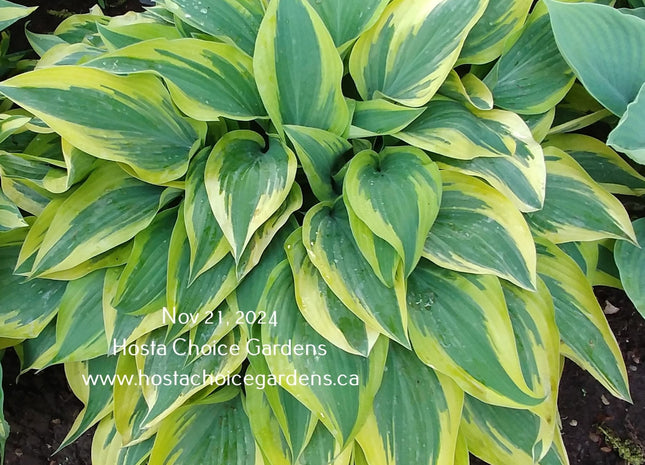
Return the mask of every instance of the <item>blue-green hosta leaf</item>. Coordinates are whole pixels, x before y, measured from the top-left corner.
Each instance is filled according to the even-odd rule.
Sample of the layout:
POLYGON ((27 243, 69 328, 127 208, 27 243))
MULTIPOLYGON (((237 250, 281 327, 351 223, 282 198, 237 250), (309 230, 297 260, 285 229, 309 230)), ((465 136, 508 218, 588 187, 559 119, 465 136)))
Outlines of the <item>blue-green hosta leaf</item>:
MULTIPOLYGON (((618 125, 609 135, 607 143, 618 150, 625 153, 633 160, 642 165, 645 165, 645 138, 642 132, 643 123, 645 122, 645 81, 639 93, 633 102, 629 104, 625 113, 621 119, 618 125)), ((643 29, 645 29, 645 19, 643 19, 643 29)))
POLYGON ((355 44, 350 59, 349 68, 363 101, 385 97, 405 105, 418 107, 426 104, 439 88, 455 63, 467 34, 483 13, 488 2, 484 0, 396 0, 390 3, 375 25, 362 35, 355 44))
POLYGON ((423 112, 426 108, 411 108, 398 105, 383 99, 363 101, 356 102, 349 134, 349 138, 366 137, 370 137, 378 135, 390 135, 401 131, 407 126, 423 112))
POLYGON ((5 29, 18 20, 27 16, 37 9, 37 7, 28 7, 10 2, 6 0, 0 0, 0 31, 5 29))
POLYGON ((552 296, 556 312, 556 322, 560 332, 562 343, 561 352, 589 372, 614 395, 622 399, 630 399, 626 370, 618 344, 594 295, 591 285, 577 264, 555 245, 545 240, 540 240, 536 242, 538 254, 538 273, 549 289, 552 296))
POLYGON ((177 179, 186 173, 189 158, 199 145, 201 128, 193 125, 177 113, 173 106, 168 92, 158 78, 145 74, 122 77, 113 75, 101 70, 72 66, 62 66, 37 70, 11 78, 0 85, 0 92, 37 116, 75 147, 96 157, 121 162, 131 167, 138 176, 150 183, 162 183, 177 179))
POLYGON ((216 37, 222 41, 236 46, 250 56, 253 55, 256 39, 265 8, 263 0, 204 0, 200 3, 189 0, 164 0, 164 6, 182 21, 208 34, 216 37))
POLYGON ((241 130, 228 133, 217 142, 206 163, 204 177, 209 200, 213 213, 233 251, 236 261, 240 258, 255 231, 277 211, 287 197, 295 179, 297 161, 293 152, 276 137, 270 137, 267 148, 261 135, 250 131, 241 130))
POLYGON ((470 63, 479 64, 489 63, 502 54, 507 39, 512 36, 523 26, 532 3, 532 0, 494 0, 489 2, 482 16, 469 32, 458 60, 458 64, 470 63))
POLYGON ((65 371, 68 382, 74 393, 85 406, 76 418, 70 430, 58 449, 60 450, 73 442, 85 432, 110 412, 113 404, 113 386, 109 383, 98 382, 93 384, 89 382, 90 376, 94 379, 104 378, 114 374, 117 361, 116 357, 104 356, 83 362, 65 363, 65 371))
POLYGON ((554 242, 586 241, 607 238, 627 239, 635 242, 635 236, 627 212, 618 200, 594 181, 570 155, 555 147, 545 147, 545 153, 547 176, 547 184, 545 200, 542 210, 525 214, 525 216, 533 232, 554 242))
POLYGON ((346 139, 328 131, 320 129, 301 126, 286 125, 284 129, 287 136, 294 146, 299 160, 313 193, 320 201, 333 200, 337 195, 334 189, 332 177, 336 165, 344 153, 351 149, 351 145, 346 139))
MULTIPOLYGON (((168 342, 165 354, 158 351, 146 356, 139 353, 136 357, 137 367, 143 375, 147 375, 152 382, 146 383, 144 377, 141 388, 149 409, 144 420, 144 428, 152 428, 204 387, 209 387, 212 391, 217 387, 219 382, 238 368, 246 358, 247 338, 241 330, 235 329, 227 334, 218 344, 214 344, 210 347, 214 352, 219 344, 229 351, 223 356, 212 353, 205 354, 191 362, 190 342, 186 336, 174 339, 172 343, 168 342), (170 376, 179 380, 178 382, 154 384, 152 376, 170 376), (233 345, 239 346, 239 351, 228 350, 233 345)), ((165 330, 160 328, 138 340, 136 344, 141 348, 146 345, 149 349, 154 343, 157 347, 165 345, 165 330)))
POLYGON ((168 264, 169 246, 171 235, 176 219, 176 209, 171 209, 158 214, 149 226, 135 236, 131 254, 125 267, 120 276, 116 294, 111 304, 120 313, 144 315, 158 310, 165 305, 165 294, 168 271, 168 264))
POLYGON ((449 376, 469 394, 487 403, 515 408, 524 408, 537 405, 543 400, 545 386, 540 386, 532 392, 524 380, 512 326, 499 280, 493 276, 458 273, 441 268, 423 259, 408 280, 407 300, 410 311, 410 336, 415 352, 424 363, 449 376))
POLYGON ((109 164, 93 172, 91 176, 62 203, 59 210, 55 214, 47 231, 44 236, 33 265, 32 275, 41 275, 69 269, 87 260, 126 242, 150 224, 160 207, 173 193, 162 188, 143 183, 129 176, 116 165, 109 164))
POLYGON ((558 48, 552 32, 547 9, 543 3, 538 3, 520 34, 512 44, 506 44, 504 53, 484 81, 491 88, 496 106, 523 114, 537 114, 545 112, 562 100, 575 81, 575 77, 569 66, 558 52, 558 48))
POLYGON ((350 114, 341 89, 343 65, 330 34, 314 8, 305 0, 275 0, 270 3, 259 30, 254 59, 254 72, 262 100, 272 121, 281 133, 284 125, 308 126, 325 130, 341 136, 349 126, 350 114))
POLYGON ((544 145, 553 145, 563 150, 573 157, 594 180, 611 193, 629 195, 645 195, 645 177, 641 175, 624 160, 613 150, 601 141, 586 135, 578 134, 561 134, 549 136, 544 145))
POLYGON ((183 209, 179 208, 179 214, 170 241, 168 260, 168 279, 166 287, 167 308, 176 315, 190 316, 188 320, 181 324, 181 320, 174 322, 168 327, 168 340, 172 340, 176 336, 195 326, 210 315, 236 287, 238 282, 236 278, 234 260, 231 255, 227 255, 215 265, 190 282, 190 248, 184 224, 183 209))
POLYGON ((252 433, 248 418, 244 410, 242 395, 239 390, 230 388, 219 392, 193 404, 180 408, 164 421, 157 434, 148 465, 158 465, 190 463, 198 463, 202 465, 249 465, 261 463, 252 433))
POLYGON ((295 294, 299 309, 306 321, 322 336, 336 346, 350 353, 367 357, 378 336, 376 332, 367 328, 364 323, 343 304, 327 285, 307 255, 307 251, 302 242, 302 229, 297 229, 289 237, 285 243, 285 247, 294 278, 295 294))
MULTIPOLYGON (((625 241, 617 241, 615 248, 615 256, 616 264, 620 272, 620 277, 626 293, 634 304, 638 311, 645 317, 645 253, 643 249, 635 246, 625 241)), ((633 225, 638 241, 642 248, 645 244, 645 218, 634 221, 633 225)))
POLYGON ((280 384, 313 412, 343 446, 353 439, 366 417, 373 398, 381 382, 387 349, 387 339, 381 337, 372 350, 369 358, 350 354, 330 344, 313 329, 307 323, 300 313, 295 296, 293 278, 287 261, 283 261, 271 274, 260 308, 268 312, 276 312, 278 325, 263 325, 261 341, 265 344, 284 348, 289 343, 309 352, 305 355, 297 355, 293 349, 289 355, 285 350, 274 350, 265 357, 271 372, 282 380, 280 384), (329 379, 331 383, 306 382, 286 383, 286 376, 294 373, 316 376, 320 379, 329 379))
POLYGON ((471 105, 480 110, 491 110, 493 107, 493 96, 490 90, 479 78, 472 73, 469 73, 460 78, 456 71, 452 70, 438 91, 439 94, 460 102, 471 105))
POLYGON ((554 432, 554 425, 544 423, 539 417, 528 410, 499 407, 482 402, 470 396, 466 396, 461 426, 470 452, 492 465, 516 464, 521 465, 534 465, 548 452, 554 432))
POLYGON ((452 463, 454 459, 464 395, 462 390, 449 378, 436 372, 421 362, 413 352, 393 343, 389 349, 385 367, 386 375, 374 400, 372 411, 357 438, 369 465, 389 465, 404 464, 435 465, 452 463))
POLYGON ((376 330, 409 348, 407 333, 407 309, 405 299, 405 285, 400 273, 393 287, 387 287, 374 273, 370 264, 363 256, 352 233, 347 211, 341 198, 334 203, 330 202, 321 203, 308 211, 303 224, 303 242, 308 251, 309 257, 329 287, 341 301, 348 308, 371 328, 376 330))
POLYGON ((591 3, 566 3, 547 0, 554 35, 559 49, 589 93, 608 109, 618 116, 622 116, 630 102, 635 100, 645 80, 645 20, 635 16, 623 14, 612 7, 591 3))
POLYGON ((224 234, 211 210, 204 178, 205 168, 211 149, 207 147, 203 149, 191 160, 186 178, 185 191, 185 200, 183 206, 186 231, 190 246, 190 275, 191 281, 216 264, 230 252, 230 246, 226 240, 224 234))
POLYGON ((69 282, 60 303, 56 326, 57 352, 54 363, 83 361, 93 359, 108 352, 108 343, 104 327, 102 303, 102 294, 106 271, 104 269, 95 271, 81 278, 69 282))
POLYGON ((67 284, 66 282, 39 279, 27 280, 22 276, 13 274, 14 267, 17 261, 21 245, 2 245, 0 251, 0 337, 19 339, 20 338, 34 338, 41 332, 54 317, 58 309, 67 284))
POLYGON ((18 208, 12 201, 8 199, 4 193, 0 190, 0 231, 5 231, 28 226, 18 208))
POLYGON ((162 77, 167 84, 174 103, 188 116, 204 121, 214 121, 221 116, 238 120, 250 120, 266 115, 253 76, 252 59, 231 45, 195 39, 183 39, 177 40, 157 39, 139 43, 101 56, 84 65, 122 74, 152 72, 162 77))
POLYGON ((485 183, 475 178, 457 172, 443 171, 441 175, 443 179, 443 197, 438 217, 426 238, 422 255, 442 267, 462 272, 482 274, 494 274, 526 289, 534 290, 536 283, 536 256, 531 233, 522 215, 507 198, 485 183))
POLYGON ((464 160, 469 160, 479 157, 508 157, 516 153, 518 145, 533 140, 530 131, 522 119, 514 113, 502 110, 492 110, 482 111, 442 96, 438 96, 429 102, 424 113, 402 131, 395 136, 414 146, 449 157, 464 160))
POLYGON ((342 52, 346 51, 354 40, 363 32, 371 27, 378 19, 387 5, 389 0, 370 0, 359 2, 350 2, 343 0, 322 1, 308 0, 309 2, 316 10, 325 24, 331 35, 337 48, 342 52))
POLYGON ((386 241, 396 250, 403 261, 405 276, 409 276, 421 257, 425 240, 437 216, 441 199, 441 178, 436 164, 421 150, 411 147, 387 147, 379 153, 370 150, 359 153, 350 161, 344 182, 344 199, 361 221, 363 221, 373 233, 386 241))

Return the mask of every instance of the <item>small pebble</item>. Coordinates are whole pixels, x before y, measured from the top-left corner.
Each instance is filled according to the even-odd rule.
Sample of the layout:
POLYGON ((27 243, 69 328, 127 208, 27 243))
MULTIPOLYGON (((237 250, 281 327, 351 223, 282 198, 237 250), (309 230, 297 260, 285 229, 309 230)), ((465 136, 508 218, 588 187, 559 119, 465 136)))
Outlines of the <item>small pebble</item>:
POLYGON ((637 366, 633 365, 630 365, 629 368, 630 371, 635 372, 637 371, 637 366))
POLYGON ((569 422, 570 426, 575 427, 578 425, 578 424, 577 420, 572 420, 569 422))
POLYGON ((608 301, 606 299, 605 304, 603 311, 605 314, 610 315, 618 313, 620 309, 612 304, 608 301))
POLYGON ((610 405, 610 403, 606 396, 603 394, 601 397, 601 399, 602 403, 606 406, 610 405))
POLYGON ((14 451, 15 456, 21 457, 23 454, 23 453, 22 449, 18 448, 14 451))
POLYGON ((601 437, 597 434, 592 432, 592 433, 589 434, 589 438, 592 442, 596 443, 600 442, 601 437))
POLYGON ((61 420, 57 418, 53 418, 55 419, 52 419, 51 423, 57 425, 61 424, 61 420))
POLYGON ((603 452, 608 453, 612 452, 612 448, 606 446, 599 449, 603 452))

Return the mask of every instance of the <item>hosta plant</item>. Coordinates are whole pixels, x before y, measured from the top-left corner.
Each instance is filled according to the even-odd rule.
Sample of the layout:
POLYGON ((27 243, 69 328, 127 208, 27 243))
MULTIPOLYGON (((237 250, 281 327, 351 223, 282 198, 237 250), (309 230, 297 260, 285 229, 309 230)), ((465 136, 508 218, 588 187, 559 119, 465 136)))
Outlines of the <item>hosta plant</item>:
POLYGON ((110 18, 97 12, 67 18, 52 35, 27 34, 40 59, 35 69, 0 83, 0 92, 29 116, 0 145, 0 171, 6 206, 0 236, 0 344, 16 349, 24 371, 63 363, 70 386, 85 405, 61 448, 97 423, 92 452, 93 464, 332 464, 336 465, 465 464, 471 452, 491 464, 567 464, 556 403, 563 356, 580 365, 617 397, 629 400, 627 377, 620 351, 591 286, 620 284, 612 248, 639 243, 627 212, 613 194, 641 195, 645 190, 645 179, 603 141, 578 132, 597 121, 618 122, 577 73, 567 53, 560 53, 548 13, 560 3, 525 0, 166 0, 145 12, 110 18))

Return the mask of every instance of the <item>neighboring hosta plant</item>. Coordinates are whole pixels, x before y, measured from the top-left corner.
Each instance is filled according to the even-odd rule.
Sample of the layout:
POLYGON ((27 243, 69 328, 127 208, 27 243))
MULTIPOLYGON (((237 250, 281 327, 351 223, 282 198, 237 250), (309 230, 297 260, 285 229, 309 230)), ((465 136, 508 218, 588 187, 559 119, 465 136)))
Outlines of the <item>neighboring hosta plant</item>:
POLYGON ((0 238, 0 345, 16 347, 24 371, 63 363, 73 391, 85 405, 61 448, 97 423, 92 452, 94 465, 177 464, 355 465, 466 464, 469 451, 493 465, 568 464, 558 427, 557 393, 563 355, 583 367, 618 398, 630 399, 621 352, 591 289, 596 284, 621 286, 611 249, 638 241, 627 213, 613 194, 641 195, 645 190, 645 179, 602 141, 574 132, 612 116, 575 79, 574 71, 557 49, 546 4, 529 0, 198 0, 165 0, 146 12, 110 18, 97 14, 71 16, 51 35, 27 34, 40 59, 35 70, 1 82, 0 92, 31 115, 0 144, 4 213, 0 238))

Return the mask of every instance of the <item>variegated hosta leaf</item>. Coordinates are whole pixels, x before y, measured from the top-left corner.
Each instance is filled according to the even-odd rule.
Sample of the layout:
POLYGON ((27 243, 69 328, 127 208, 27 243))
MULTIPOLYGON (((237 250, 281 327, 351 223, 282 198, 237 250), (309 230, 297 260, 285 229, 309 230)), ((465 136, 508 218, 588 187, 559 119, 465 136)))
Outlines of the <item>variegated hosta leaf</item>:
POLYGON ((327 284, 341 302, 370 327, 409 348, 407 333, 407 309, 405 299, 405 284, 400 273, 393 287, 388 287, 377 277, 368 261, 364 258, 352 233, 347 212, 343 200, 339 199, 335 203, 329 202, 321 203, 308 211, 303 224, 303 242, 308 251, 309 257, 327 284))
POLYGON ((165 7, 184 22, 227 43, 233 44, 250 56, 253 55, 256 39, 265 8, 263 0, 203 0, 199 3, 189 0, 164 0, 165 7))
POLYGON ((547 176, 547 185, 544 205, 542 209, 525 215, 526 219, 534 233, 556 243, 575 241, 586 241, 607 238, 625 239, 635 242, 634 232, 627 213, 621 203, 592 179, 570 155, 555 147, 545 147, 545 153, 547 176))
POLYGON ((28 226, 18 208, 12 201, 8 199, 4 193, 0 190, 0 231, 5 231, 28 226))
POLYGON ((470 396, 466 396, 464 406, 461 428, 470 451, 475 455, 491 465, 535 465, 548 451, 554 434, 554 424, 545 424, 539 417, 528 410, 505 408, 484 403, 470 396))
POLYGON ((90 379, 99 380, 114 374, 117 362, 116 357, 104 356, 83 362, 77 362, 65 364, 65 371, 68 382, 75 394, 84 404, 83 410, 79 413, 66 437, 62 442, 57 451, 72 443, 86 431, 109 413, 113 404, 112 384, 99 382, 91 383, 90 379))
POLYGON ((199 143, 201 128, 193 125, 179 115, 173 106, 168 92, 158 78, 145 74, 122 77, 113 75, 101 70, 71 66, 63 66, 37 70, 11 78, 0 85, 0 92, 38 117, 74 146, 96 157, 121 162, 131 167, 138 176, 150 183, 164 183, 178 178, 185 174, 190 156, 196 149, 199 143))
POLYGON ((21 245, 2 245, 0 251, 0 337, 17 338, 34 338, 41 332, 54 317, 58 310, 67 282, 38 279, 26 280, 25 277, 13 274, 14 267, 17 261, 21 245))
POLYGON ((310 186, 315 196, 321 201, 332 200, 337 196, 333 184, 332 176, 335 167, 343 154, 352 148, 351 144, 345 139, 333 133, 320 129, 301 126, 286 125, 284 129, 287 136, 293 144, 310 186))
POLYGON ((341 88, 343 65, 332 38, 321 18, 307 0, 275 0, 270 3, 259 30, 254 57, 254 71, 260 94, 271 119, 279 131, 283 131, 283 125, 291 125, 315 127, 341 136, 349 125, 349 113, 341 88))
POLYGON ((27 16, 37 9, 37 7, 28 7, 10 2, 6 0, 0 0, 0 31, 5 29, 18 20, 27 16))
POLYGON ((337 441, 334 437, 322 423, 318 422, 312 435, 311 439, 295 464, 298 465, 307 465, 321 462, 330 465, 350 465, 352 456, 352 447, 343 447, 343 444, 337 441))
POLYGON ((531 0, 490 0, 482 16, 469 32, 458 60, 458 64, 470 63, 481 64, 491 62, 502 54, 506 40, 522 28, 532 2, 531 0))
POLYGON ((152 428, 189 399, 194 394, 206 386, 213 390, 218 387, 217 383, 236 370, 246 358, 247 339, 243 332, 235 328, 218 343, 207 347, 210 351, 190 363, 195 351, 204 351, 201 347, 197 350, 189 345, 191 341, 186 337, 175 338, 171 343, 166 341, 164 328, 160 328, 138 340, 139 353, 136 357, 137 368, 144 375, 148 376, 149 382, 143 377, 141 388, 148 407, 148 411, 144 420, 144 428, 152 428), (155 384, 152 376, 169 376, 180 381, 155 384), (150 349, 154 343, 157 348, 162 347, 166 348, 163 352, 158 350, 144 356, 141 351, 146 347, 150 349), (223 346, 225 355, 221 356, 215 353, 219 345, 223 346), (239 351, 230 350, 232 345, 239 346, 239 351))
POLYGON ((292 216, 285 226, 280 229, 275 235, 264 251, 259 262, 245 275, 240 283, 235 290, 226 297, 227 302, 233 311, 246 313, 250 311, 257 311, 258 305, 266 286, 267 278, 275 267, 280 263, 287 258, 284 248, 285 242, 289 236, 298 226, 297 222, 292 216))
POLYGON ((167 84, 174 103, 188 116, 204 121, 215 121, 221 116, 238 120, 250 120, 266 115, 253 76, 252 59, 231 45, 195 39, 183 39, 177 40, 157 39, 142 42, 101 56, 83 65, 121 74, 152 72, 162 77, 167 84))
POLYGON ((296 212, 302 205, 303 201, 303 196, 300 186, 296 183, 294 183, 286 199, 277 210, 254 234, 237 264, 237 275, 239 280, 251 272, 256 265, 261 261, 265 250, 270 244, 275 235, 289 222, 289 226, 284 231, 286 239, 287 229, 291 232, 295 229, 294 222, 292 214, 296 212))
POLYGON ((119 283, 111 305, 122 313, 144 315, 156 311, 165 306, 165 294, 168 271, 168 265, 169 245, 172 231, 176 221, 177 209, 171 209, 159 213, 148 227, 135 236, 133 248, 127 263, 119 279, 119 283))
POLYGON ((484 81, 492 91, 496 106, 523 114, 536 114, 545 112, 562 100, 575 81, 574 74, 560 54, 552 31, 548 12, 544 3, 538 3, 532 12, 525 26, 514 42, 505 45, 504 53, 484 81))
POLYGON ((118 458, 121 444, 121 439, 116 428, 112 415, 106 415, 99 423, 95 431, 92 439, 91 456, 92 465, 104 465, 115 464, 118 458))
POLYGON ((617 241, 615 248, 615 256, 616 264, 620 272, 620 277, 625 291, 639 312, 645 317, 645 253, 642 247, 645 246, 645 219, 635 220, 633 224, 640 247, 637 247, 625 241, 617 241))
MULTIPOLYGON (((122 447, 120 448, 117 460, 116 465, 139 465, 143 464, 150 454, 154 443, 155 438, 154 437, 128 447, 122 447)), ((120 442, 119 447, 122 443, 122 438, 119 437, 120 442)))
MULTIPOLYGON (((264 391, 265 390, 252 388, 246 391, 245 410, 247 413, 250 426, 255 441, 264 459, 264 462, 273 465, 291 465, 293 462, 291 448, 281 429, 280 424, 276 416, 264 391)), ((252 364, 245 374, 256 378, 258 375, 252 364)), ((273 387, 268 387, 268 389, 273 389, 273 387)))
POLYGON ((402 260, 397 251, 386 241, 373 233, 370 229, 356 214, 348 203, 344 202, 347 211, 351 229, 353 236, 360 251, 369 264, 376 275, 382 283, 391 288, 395 286, 400 279, 397 275, 402 273, 402 260))
POLYGON ((525 124, 519 122, 516 118, 515 145, 514 153, 510 156, 488 157, 478 157, 471 160, 463 160, 434 154, 433 158, 442 169, 457 171, 482 178, 512 201, 520 211, 527 212, 541 209, 544 201, 546 182, 546 171, 544 157, 542 148, 533 138, 525 124))
POLYGON ((561 350, 563 354, 588 371, 614 395, 622 399, 630 399, 626 370, 618 344, 594 295, 591 285, 575 262, 556 246, 545 240, 536 241, 538 252, 538 273, 549 289, 552 296, 556 312, 556 320, 563 344, 561 350))
POLYGON ((598 248, 598 254, 597 267, 591 274, 588 279, 593 286, 607 286, 619 289, 623 289, 619 271, 615 262, 614 251, 616 240, 612 239, 607 239, 595 242, 598 248))
POLYGON ((70 143, 62 139, 62 152, 66 167, 66 171, 52 170, 43 178, 43 187, 54 193, 60 193, 68 191, 73 185, 85 179, 97 165, 95 158, 83 152, 70 144, 70 143))
POLYGON ((262 326, 262 343, 279 348, 264 355, 272 374, 279 376, 279 383, 318 416, 320 420, 343 446, 355 436, 366 417, 373 398, 381 382, 387 349, 387 339, 381 337, 372 350, 369 358, 350 354, 330 344, 308 325, 298 309, 294 292, 293 278, 288 264, 285 260, 271 274, 260 308, 267 312, 276 312, 278 324, 262 326), (318 382, 313 378, 308 382, 300 380, 294 383, 286 382, 286 376, 305 373, 323 380, 328 379, 328 383, 318 382), (287 343, 300 348, 301 355, 296 354, 297 349, 286 352, 287 343), (303 356, 303 350, 309 352, 303 356))
POLYGON ((560 352, 559 348, 560 338, 556 322, 554 304, 545 283, 538 279, 537 291, 531 292, 517 287, 511 284, 502 282, 502 287, 514 332, 523 374, 529 388, 535 391, 543 387, 547 398, 539 405, 530 409, 532 413, 540 417, 544 430, 542 442, 547 443, 551 442, 552 433, 557 421, 557 396, 560 373, 560 352))
POLYGON ((514 155, 520 145, 529 143, 533 139, 530 131, 522 119, 514 113, 501 110, 492 110, 484 111, 469 107, 462 103, 438 95, 429 103, 424 113, 402 131, 395 136, 414 146, 449 157, 464 160, 470 160, 477 157, 508 157, 514 155))
POLYGON ((645 62, 642 58, 645 48, 645 29, 642 19, 631 15, 627 15, 609 6, 583 2, 579 4, 547 1, 554 34, 560 51, 575 71, 577 76, 588 91, 604 106, 620 117, 625 111, 629 103, 635 99, 644 82, 645 70, 645 62))
POLYGON ((362 99, 369 100, 384 97, 405 105, 418 107, 427 103, 439 88, 455 63, 467 34, 483 13, 488 2, 484 0, 396 0, 390 3, 375 25, 362 35, 355 44, 350 59, 349 68, 362 99))
POLYGON ((462 390, 449 378, 436 372, 421 362, 413 352, 391 343, 385 368, 386 375, 374 400, 372 412, 357 437, 369 465, 393 465, 402 464, 435 465, 452 463, 454 459, 464 395, 462 390))
MULTIPOLYGON (((56 320, 54 317, 36 337, 26 339, 22 342, 14 347, 20 361, 21 373, 24 373, 32 369, 39 370, 52 365, 52 361, 56 355, 58 347, 56 339, 56 320)), ((17 339, 10 339, 14 341, 17 339)))
POLYGON ((523 120, 527 123, 535 140, 540 144, 550 132, 555 116, 556 108, 554 107, 544 113, 532 115, 522 115, 523 120))
POLYGON ((443 179, 443 196, 439 214, 425 241, 423 256, 443 267, 462 272, 482 274, 494 274, 526 289, 534 290, 536 283, 536 256, 531 233, 522 215, 507 198, 482 181, 467 175, 444 170, 441 175, 443 179))
POLYGON ((97 30, 104 44, 109 51, 115 51, 143 41, 148 41, 158 39, 179 39, 181 35, 178 29, 173 25, 165 23, 149 22, 145 23, 141 22, 137 22, 129 24, 112 24, 116 21, 112 20, 109 24, 105 26, 98 24, 97 30))
POLYGON ((425 111, 425 107, 417 108, 411 108, 398 105, 383 99, 375 99, 377 100, 359 101, 355 102, 355 108, 349 134, 349 138, 366 137, 370 137, 378 135, 390 135, 401 131, 425 111))
POLYGON ((645 165, 645 139, 640 129, 645 118, 645 81, 639 93, 633 102, 629 104, 625 113, 621 119, 618 125, 609 135, 607 143, 618 150, 623 152, 636 162, 642 165, 645 165))
POLYGON ((251 465, 261 463, 256 456, 258 454, 247 416, 244 410, 242 395, 238 389, 229 388, 221 391, 196 403, 180 408, 163 422, 157 434, 148 465, 159 465, 189 463, 198 463, 202 465, 219 465, 224 463, 232 465, 251 465))
POLYGON ((78 279, 69 282, 61 300, 57 317, 56 329, 57 353, 52 362, 56 363, 89 360, 108 353, 108 344, 104 326, 102 306, 102 294, 105 277, 105 270, 98 270, 78 279))
POLYGON ((191 160, 186 178, 185 191, 185 200, 183 204, 186 231, 190 246, 190 279, 193 280, 216 264, 230 252, 230 247, 211 209, 204 180, 205 168, 211 149, 207 147, 203 149, 191 160))
POLYGON ((129 240, 150 224, 159 208, 173 193, 156 186, 143 183, 129 176, 116 165, 110 164, 94 171, 90 177, 64 201, 54 215, 35 258, 31 274, 37 276, 69 269, 81 263, 129 240))
POLYGON ((3 176, 2 183, 2 191, 17 207, 34 215, 39 215, 45 207, 56 195, 49 192, 45 189, 41 188, 36 184, 28 180, 14 179, 3 176))
POLYGON ((523 376, 512 326, 499 281, 496 277, 457 273, 439 267, 423 259, 408 280, 408 290, 407 299, 410 310, 410 336, 415 352, 424 363, 449 376, 466 392, 488 403, 515 408, 524 408, 537 405, 542 401, 547 387, 541 386, 532 391, 527 385, 523 376))
POLYGON ((299 309, 306 321, 322 336, 327 340, 338 347, 350 353, 367 357, 379 334, 366 327, 364 322, 351 312, 336 296, 327 285, 307 255, 307 251, 302 242, 302 229, 297 229, 289 237, 285 243, 285 247, 294 278, 295 294, 299 309))
POLYGON ((168 341, 189 329, 210 316, 212 311, 222 303, 228 294, 234 290, 237 285, 234 260, 231 255, 227 255, 214 266, 190 282, 190 248, 184 224, 183 209, 179 208, 179 214, 170 241, 170 246, 168 260, 168 278, 166 291, 167 301, 167 309, 177 317, 176 321, 165 321, 169 324, 168 333, 168 341))
POLYGON ((105 52, 104 49, 91 46, 85 43, 69 44, 64 43, 53 47, 46 52, 37 63, 35 69, 42 69, 59 66, 70 65, 77 65, 94 58, 105 52))
POLYGON ((91 43, 91 39, 97 35, 97 24, 107 25, 110 20, 107 16, 92 14, 77 14, 69 17, 63 20, 54 30, 54 34, 72 45, 86 40, 91 43))
POLYGON ((569 457, 565 448, 564 444, 559 427, 555 430, 553 442, 550 449, 545 456, 539 463, 539 465, 570 465, 569 457))
MULTIPOLYGON (((269 382, 261 392, 263 392, 273 412, 284 437, 294 459, 300 457, 311 439, 318 422, 317 416, 295 397, 282 387, 269 382)), ((250 372, 266 377, 271 376, 271 372, 264 356, 260 355, 249 355, 251 366, 250 372)), ((261 331, 260 326, 255 326, 254 339, 251 350, 255 353, 260 343, 261 331)), ((247 412, 252 415, 250 408, 247 403, 247 412)))
POLYGON ((598 265, 599 252, 598 241, 592 241, 590 242, 571 242, 558 244, 558 247, 574 260, 590 281, 598 265))
POLYGON ((550 135, 544 145, 552 145, 566 152, 574 158, 594 180, 608 191, 614 194, 635 195, 645 195, 645 177, 641 175, 624 160, 613 150, 601 141, 586 135, 577 134, 550 135))
POLYGON ((491 110, 493 107, 493 96, 490 90, 479 78, 472 73, 469 73, 460 78, 456 71, 452 70, 438 91, 439 94, 460 102, 471 105, 480 110, 491 110))
POLYGON ((420 259, 424 246, 424 242, 437 216, 441 199, 441 178, 436 164, 421 150, 411 147, 387 147, 379 153, 370 150, 359 153, 350 161, 344 182, 344 199, 361 221, 363 221, 373 233, 386 241, 396 250, 403 261, 405 276, 410 274, 420 259))
POLYGON ((31 47, 38 55, 42 57, 47 51, 57 45, 66 44, 68 43, 58 36, 53 34, 44 34, 36 33, 32 32, 25 28, 25 35, 31 47))
POLYGON ((314 7, 320 16, 331 35, 337 48, 343 53, 347 50, 353 41, 363 32, 371 27, 378 19, 387 5, 388 0, 370 0, 358 2, 350 2, 343 0, 335 0, 323 2, 312 0, 308 0, 310 4, 314 7))
POLYGON ((287 197, 295 178, 297 163, 294 153, 276 137, 270 137, 265 151, 265 142, 260 135, 251 131, 240 130, 228 133, 217 142, 206 163, 204 177, 209 200, 213 213, 233 251, 236 261, 240 258, 255 231, 277 211, 287 197))

